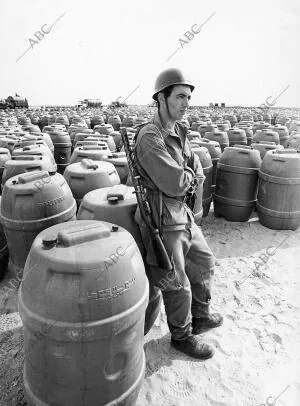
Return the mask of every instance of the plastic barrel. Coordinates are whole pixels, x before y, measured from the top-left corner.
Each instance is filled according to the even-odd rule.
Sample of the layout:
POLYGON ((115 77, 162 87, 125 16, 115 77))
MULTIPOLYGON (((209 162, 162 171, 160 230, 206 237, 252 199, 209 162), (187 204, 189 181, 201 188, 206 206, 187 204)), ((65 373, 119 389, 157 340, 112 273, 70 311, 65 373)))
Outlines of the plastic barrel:
POLYGON ((208 149, 205 147, 200 146, 196 147, 197 146, 192 146, 193 152, 198 155, 203 169, 204 174, 206 178, 203 184, 202 199, 202 204, 203 212, 201 211, 200 200, 201 188, 198 188, 198 191, 196 193, 197 198, 196 200, 194 212, 195 216, 195 222, 199 222, 202 217, 206 217, 208 215, 210 207, 212 200, 212 185, 213 169, 213 165, 208 149))
POLYGON ((120 184, 120 179, 115 167, 112 163, 101 161, 94 161, 90 159, 83 159, 82 161, 69 165, 64 172, 64 176, 76 200, 79 208, 82 199, 86 194, 92 190, 115 185, 120 184))
POLYGON ((29 145, 33 145, 37 144, 46 146, 49 148, 46 142, 43 138, 44 137, 33 135, 34 134, 30 134, 20 137, 19 141, 16 143, 14 148, 22 148, 29 145))
POLYGON ((231 128, 233 129, 229 129, 227 133, 228 134, 229 142, 229 146, 240 145, 247 145, 247 139, 246 134, 244 130, 240 128, 231 128))
POLYGON ((116 145, 112 136, 110 135, 100 133, 96 133, 96 134, 91 135, 92 137, 100 141, 102 141, 106 143, 111 152, 115 152, 116 150, 116 145))
POLYGON ((224 131, 217 131, 213 132, 209 132, 205 133, 205 137, 204 138, 214 141, 217 141, 219 144, 221 148, 222 152, 223 152, 225 148, 229 146, 229 139, 227 133, 224 131))
POLYGON ((217 165, 218 162, 222 154, 221 148, 219 143, 216 141, 209 140, 205 138, 198 142, 198 145, 207 148, 209 152, 213 165, 212 185, 212 189, 214 192, 214 187, 216 183, 217 165))
POLYGON ((271 115, 268 113, 264 113, 263 116, 263 121, 267 123, 271 123, 271 115))
POLYGON ((84 141, 87 137, 92 136, 97 134, 99 134, 92 131, 93 132, 83 132, 81 131, 76 133, 74 139, 73 138, 73 143, 74 147, 77 146, 78 142, 80 141, 84 141))
POLYGON ((279 145, 280 144, 280 140, 279 135, 278 133, 269 129, 260 129, 262 130, 257 130, 254 136, 253 137, 253 142, 259 142, 263 141, 274 142, 279 145))
POLYGON ((254 123, 253 128, 253 134, 255 134, 257 130, 265 129, 269 129, 271 126, 270 124, 262 121, 260 122, 258 122, 254 123))
POLYGON ((125 185, 128 177, 129 170, 128 167, 128 163, 125 152, 116 152, 118 153, 114 153, 103 156, 103 161, 109 162, 113 164, 116 169, 118 173, 120 178, 120 182, 125 185))
MULTIPOLYGON (((32 135, 36 136, 39 141, 42 140, 43 140, 50 150, 53 155, 54 153, 54 146, 50 136, 48 133, 44 132, 43 133, 41 132, 35 131, 37 132, 31 132, 30 135, 32 135)), ((25 136, 21 138, 24 139, 27 137, 25 136)))
POLYGON ((237 122, 238 121, 236 116, 234 115, 226 115, 225 117, 227 118, 231 125, 231 127, 235 127, 234 126, 237 122))
MULTIPOLYGON (((145 258, 145 252, 139 227, 135 221, 134 217, 137 207, 137 203, 134 188, 123 185, 115 185, 115 186, 98 189, 90 192, 85 195, 78 210, 77 220, 96 220, 112 222, 126 229, 134 238, 138 246, 143 258, 145 258)), ((146 310, 145 319, 145 334, 147 334, 153 325, 158 315, 160 309, 162 298, 160 290, 155 289, 151 281, 150 271, 145 263, 146 272, 149 280, 150 289, 149 294, 149 303, 146 310)))
POLYGON ((4 148, 8 149, 11 154, 13 150, 15 145, 18 140, 18 138, 14 136, 0 136, 0 148, 4 148))
POLYGON ((83 198, 77 214, 77 220, 96 220, 112 222, 126 229, 134 238, 142 254, 144 248, 142 242, 140 231, 138 225, 134 220, 135 212, 137 208, 137 202, 133 186, 132 188, 125 185, 115 185, 113 186, 105 187, 88 192, 83 198))
POLYGON ((120 127, 122 124, 121 120, 119 115, 113 115, 115 116, 110 116, 108 120, 108 124, 111 124, 113 127, 114 131, 119 131, 120 127))
POLYGON ((56 166, 55 160, 50 150, 47 146, 43 145, 35 144, 36 145, 32 145, 26 146, 22 148, 17 148, 13 149, 12 154, 12 156, 25 155, 46 155, 49 157, 53 164, 56 168, 57 170, 57 164, 56 166))
POLYGON ((5 233, 10 254, 10 267, 14 273, 22 272, 25 264, 26 259, 34 239, 39 232, 55 224, 69 221, 75 219, 76 209, 76 203, 73 197, 70 189, 64 178, 59 174, 55 174, 51 176, 45 171, 26 173, 12 177, 6 181, 2 193, 0 221, 5 233))
POLYGON ((188 140, 191 141, 196 140, 200 140, 201 138, 201 136, 199 132, 197 131, 188 130, 187 135, 188 140))
POLYGON ((81 127, 76 126, 72 127, 72 125, 71 125, 68 130, 72 144, 74 144, 74 142, 75 138, 78 133, 83 134, 94 134, 94 131, 85 127, 79 126, 81 127))
POLYGON ((43 128, 49 124, 49 117, 47 116, 43 116, 39 118, 38 124, 41 131, 43 130, 43 128))
POLYGON ((218 129, 217 125, 213 124, 203 124, 205 125, 201 125, 198 127, 198 131, 200 132, 201 137, 204 137, 207 132, 211 132, 212 133, 216 131, 218 131, 218 129))
POLYGON ((32 405, 56 406, 111 405, 134 406, 143 381, 145 366, 145 356, 143 347, 144 315, 148 300, 148 284, 142 258, 133 238, 125 229, 108 223, 96 221, 77 221, 53 226, 37 235, 30 251, 24 272, 24 276, 18 297, 20 314, 23 322, 25 359, 23 378, 27 396, 32 405))
POLYGON ((296 133, 290 136, 288 144, 290 148, 297 149, 295 150, 300 150, 300 133, 296 133))
POLYGON ((71 156, 70 164, 77 163, 75 162, 80 162, 81 160, 86 158, 98 161, 101 161, 104 155, 107 155, 110 151, 107 145, 103 146, 89 145, 83 145, 85 146, 75 148, 71 156))
POLYGON ((266 153, 271 150, 279 149, 283 149, 285 148, 281 145, 276 144, 275 142, 262 141, 258 142, 252 143, 252 148, 259 151, 262 159, 263 159, 266 153))
MULTIPOLYGON (((0 280, 2 279, 6 272, 8 267, 9 257, 9 253, 6 239, 1 223, 0 224, 0 280)), ((1 212, 1 195, 0 197, 0 214, 1 212)))
POLYGON ((278 125, 273 126, 271 129, 279 134, 279 138, 280 144, 281 145, 285 148, 289 147, 288 146, 289 136, 289 132, 286 126, 280 125, 276 124, 278 125))
POLYGON ((66 168, 70 163, 71 155, 71 140, 69 134, 66 132, 63 132, 59 133, 53 133, 51 134, 51 138, 53 142, 54 148, 54 155, 55 161, 57 165, 57 169, 58 173, 63 174, 66 168))
POLYGON ((238 128, 243 129, 245 131, 247 140, 247 144, 249 147, 252 143, 253 137, 253 133, 252 126, 242 125, 237 124, 238 128))
MULTIPOLYGON (((5 165, 5 164, 9 159, 10 161, 11 155, 8 149, 6 148, 0 148, 0 181, 2 184, 2 178, 5 165)), ((0 193, 1 195, 1 190, 0 193)))
POLYGON ((110 133, 110 135, 113 139, 116 147, 117 152, 118 150, 119 152, 122 146, 122 140, 121 133, 118 131, 114 131, 110 133))
POLYGON ((202 123, 198 120, 193 122, 192 121, 191 127, 191 131, 197 131, 198 133, 198 129, 199 127, 202 123))
POLYGON ((247 146, 242 146, 238 147, 230 147, 226 148, 218 163, 216 186, 214 197, 214 211, 217 216, 221 216, 230 221, 247 221, 250 217, 255 205, 256 199, 258 179, 258 173, 261 163, 259 151, 253 150, 247 146))
POLYGON ((56 119, 56 123, 57 123, 65 125, 66 128, 68 128, 70 124, 69 121, 68 117, 65 115, 60 115, 62 116, 58 116, 56 119))
POLYGON ((93 130, 94 126, 103 124, 105 123, 104 120, 103 116, 99 115, 97 116, 95 116, 91 118, 91 127, 93 130))
POLYGON ((100 134, 105 135, 109 135, 114 129, 112 125, 108 124, 99 124, 101 125, 97 125, 93 127, 94 132, 98 132, 100 134))
POLYGON ((275 150, 267 153, 264 158, 259 173, 259 184, 257 200, 257 211, 260 223, 265 226, 272 229, 288 229, 295 230, 299 227, 300 221, 300 153, 295 150, 275 150))
POLYGON ((134 125, 134 121, 135 121, 134 117, 130 116, 126 116, 128 117, 124 117, 122 124, 122 126, 127 127, 133 127, 134 125))
POLYGON ((26 172, 42 171, 46 171, 53 175, 56 171, 56 166, 51 162, 50 158, 46 155, 19 155, 17 156, 13 156, 10 160, 6 161, 2 177, 2 181, 1 188, 3 189, 5 182, 12 177, 26 172))

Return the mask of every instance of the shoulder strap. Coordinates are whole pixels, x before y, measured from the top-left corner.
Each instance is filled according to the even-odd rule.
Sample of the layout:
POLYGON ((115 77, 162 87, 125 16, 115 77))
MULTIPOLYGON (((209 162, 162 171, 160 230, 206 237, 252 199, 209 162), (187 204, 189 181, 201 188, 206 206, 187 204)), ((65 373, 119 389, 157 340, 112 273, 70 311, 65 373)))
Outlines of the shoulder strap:
MULTIPOLYGON (((162 193, 159 189, 158 191, 159 205, 159 223, 157 226, 160 233, 161 235, 162 225, 162 193)), ((153 125, 157 128, 153 123, 149 122, 138 125, 138 126, 134 127, 138 130, 137 131, 134 138, 134 144, 136 144, 138 136, 140 132, 145 126, 150 124, 153 125)), ((135 148, 134 151, 136 162, 138 162, 138 159, 135 148)))
POLYGON ((143 123, 136 126, 135 129, 137 130, 134 137, 134 142, 135 144, 139 133, 144 126, 150 124, 150 122, 146 122, 148 123, 143 123))

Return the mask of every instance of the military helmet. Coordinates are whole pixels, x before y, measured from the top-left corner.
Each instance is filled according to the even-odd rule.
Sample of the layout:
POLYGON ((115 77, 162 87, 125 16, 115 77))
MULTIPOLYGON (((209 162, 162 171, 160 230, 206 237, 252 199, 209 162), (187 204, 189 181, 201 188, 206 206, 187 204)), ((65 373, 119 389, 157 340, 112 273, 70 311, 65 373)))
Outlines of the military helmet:
POLYGON ((158 93, 162 91, 166 88, 173 85, 186 85, 190 87, 192 92, 194 90, 194 86, 187 77, 183 74, 181 70, 174 68, 170 68, 161 72, 158 76, 155 83, 155 92, 152 97, 156 102, 158 93))

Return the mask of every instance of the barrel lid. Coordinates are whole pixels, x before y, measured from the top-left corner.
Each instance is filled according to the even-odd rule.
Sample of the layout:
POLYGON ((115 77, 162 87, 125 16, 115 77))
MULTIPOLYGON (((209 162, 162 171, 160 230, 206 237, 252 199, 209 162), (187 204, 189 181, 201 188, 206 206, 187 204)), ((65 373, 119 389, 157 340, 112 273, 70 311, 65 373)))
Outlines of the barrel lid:
POLYGON ((119 184, 121 185, 115 185, 112 187, 111 188, 107 194, 107 200, 110 202, 108 203, 114 204, 118 203, 119 200, 124 200, 125 197, 128 192, 128 187, 125 185, 119 184))
POLYGON ((107 197, 108 202, 111 204, 117 204, 119 200, 120 200, 118 196, 110 196, 112 197, 107 197))
POLYGON ((50 234, 46 236, 45 236, 42 241, 44 248, 52 248, 57 244, 58 240, 57 235, 55 234, 50 234))

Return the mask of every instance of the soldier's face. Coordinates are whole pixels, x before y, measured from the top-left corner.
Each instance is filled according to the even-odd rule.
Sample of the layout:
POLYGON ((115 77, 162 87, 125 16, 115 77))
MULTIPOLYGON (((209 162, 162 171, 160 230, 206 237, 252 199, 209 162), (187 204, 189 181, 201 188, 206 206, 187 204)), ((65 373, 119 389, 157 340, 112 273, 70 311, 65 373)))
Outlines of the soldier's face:
POLYGON ((184 115, 185 114, 186 114, 190 103, 191 95, 191 90, 189 86, 179 85, 174 87, 171 94, 167 100, 169 109, 169 113, 171 117, 175 120, 181 120, 184 115))

